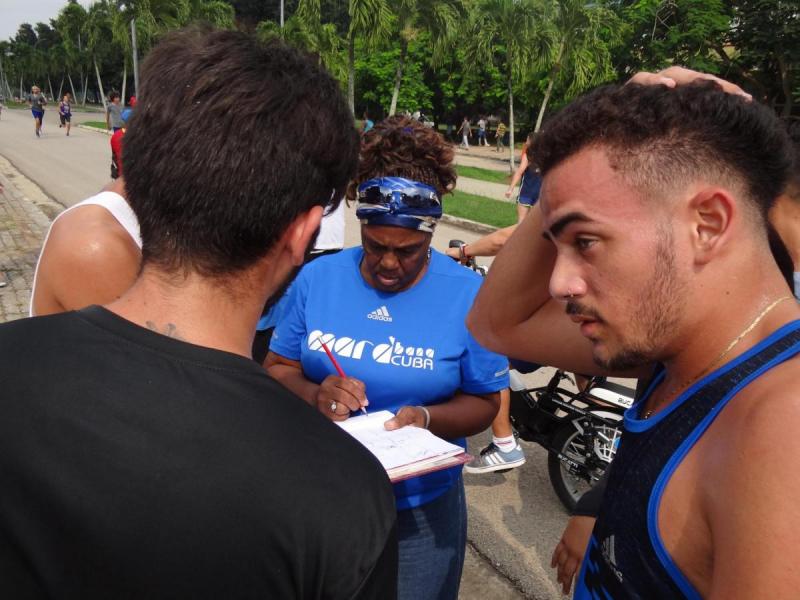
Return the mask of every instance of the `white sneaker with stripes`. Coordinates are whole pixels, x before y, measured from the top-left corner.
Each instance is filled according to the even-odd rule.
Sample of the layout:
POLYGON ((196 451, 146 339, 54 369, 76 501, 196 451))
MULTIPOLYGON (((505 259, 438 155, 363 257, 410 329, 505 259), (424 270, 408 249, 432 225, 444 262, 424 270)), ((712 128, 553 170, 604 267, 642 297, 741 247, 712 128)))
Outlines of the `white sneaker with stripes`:
POLYGON ((525 463, 525 456, 519 442, 515 441, 515 448, 508 452, 503 452, 493 443, 491 443, 479 453, 481 454, 465 465, 464 470, 469 473, 477 474, 491 472, 503 472, 520 466, 525 463))

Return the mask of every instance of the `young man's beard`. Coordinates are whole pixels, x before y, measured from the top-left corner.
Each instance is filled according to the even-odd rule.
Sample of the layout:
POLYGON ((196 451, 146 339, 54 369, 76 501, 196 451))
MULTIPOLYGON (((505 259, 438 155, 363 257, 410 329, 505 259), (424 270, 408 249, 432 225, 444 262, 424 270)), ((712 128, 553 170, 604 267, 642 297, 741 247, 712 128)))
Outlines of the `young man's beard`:
POLYGON ((678 276, 676 265, 676 258, 671 227, 666 224, 658 229, 656 248, 652 276, 641 284, 641 296, 638 309, 632 314, 627 328, 633 336, 638 338, 623 344, 614 354, 605 359, 595 356, 595 363, 609 371, 622 371, 642 366, 659 360, 665 346, 667 337, 675 332, 684 306, 683 294, 685 286, 678 276))
MULTIPOLYGON (((293 268, 279 288, 274 291, 272 295, 268 298, 261 315, 266 315, 269 311, 285 294, 299 273, 303 265, 293 268)), ((315 233, 310 240, 306 248, 304 255, 304 264, 306 263, 316 243, 320 230, 318 227, 315 233)))

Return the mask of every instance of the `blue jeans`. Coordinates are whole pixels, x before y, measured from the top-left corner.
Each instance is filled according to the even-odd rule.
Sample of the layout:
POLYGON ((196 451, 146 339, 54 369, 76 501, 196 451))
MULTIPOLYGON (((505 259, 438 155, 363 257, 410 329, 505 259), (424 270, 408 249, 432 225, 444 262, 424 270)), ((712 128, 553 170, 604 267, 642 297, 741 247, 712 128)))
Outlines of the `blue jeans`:
POLYGON ((398 584, 398 600, 457 600, 464 559, 466 543, 466 508, 463 481, 460 479, 442 496, 423 506, 398 512, 399 563, 398 584))

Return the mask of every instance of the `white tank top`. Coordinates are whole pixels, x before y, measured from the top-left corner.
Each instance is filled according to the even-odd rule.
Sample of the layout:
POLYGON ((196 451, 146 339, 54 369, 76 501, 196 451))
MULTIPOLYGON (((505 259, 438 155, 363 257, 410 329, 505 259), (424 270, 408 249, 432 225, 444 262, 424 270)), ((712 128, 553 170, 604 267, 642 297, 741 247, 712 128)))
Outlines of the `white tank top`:
POLYGON ((317 251, 330 250, 339 250, 343 249, 345 241, 345 201, 342 200, 337 210, 322 217, 320 226, 320 230, 313 249, 317 251))
POLYGON ((58 215, 51 225, 45 238, 36 268, 32 290, 29 311, 30 316, 35 316, 33 310, 33 300, 35 296, 36 284, 41 256, 49 238, 50 233, 55 222, 65 214, 79 207, 90 205, 96 205, 101 206, 108 210, 125 230, 140 249, 142 245, 137 218, 125 199, 117 193, 109 191, 104 191, 68 208, 58 215))

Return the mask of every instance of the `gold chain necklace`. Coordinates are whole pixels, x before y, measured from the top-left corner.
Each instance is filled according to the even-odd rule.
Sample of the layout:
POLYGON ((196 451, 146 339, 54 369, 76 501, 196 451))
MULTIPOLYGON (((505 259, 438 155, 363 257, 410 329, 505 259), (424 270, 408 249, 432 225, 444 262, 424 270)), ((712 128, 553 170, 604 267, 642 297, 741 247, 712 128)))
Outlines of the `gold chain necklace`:
POLYGON ((666 399, 674 398, 679 392, 688 388, 704 375, 716 367, 733 348, 749 333, 754 329, 765 316, 783 301, 794 298, 792 295, 786 295, 774 301, 763 310, 708 366, 692 378, 681 385, 675 390, 664 396, 662 400, 656 402, 642 417, 642 419, 648 419, 654 412, 658 408, 666 402, 666 399))

